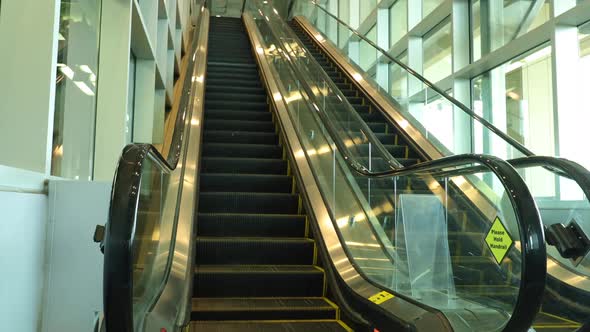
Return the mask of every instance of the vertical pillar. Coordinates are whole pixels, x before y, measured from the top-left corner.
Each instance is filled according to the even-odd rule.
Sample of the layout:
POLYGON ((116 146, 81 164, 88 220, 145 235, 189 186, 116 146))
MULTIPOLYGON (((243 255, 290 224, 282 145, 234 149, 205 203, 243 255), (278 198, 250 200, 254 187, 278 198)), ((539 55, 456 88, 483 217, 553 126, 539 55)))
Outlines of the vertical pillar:
MULTIPOLYGON (((389 8, 380 8, 378 3, 377 10, 377 21, 376 26, 377 32, 377 45, 383 49, 388 51, 389 45, 389 34, 390 30, 389 27, 390 23, 389 14, 389 8)), ((389 90, 390 81, 389 74, 389 62, 384 59, 379 51, 377 54, 376 70, 376 74, 377 82, 385 91, 389 90)))
MULTIPOLYGON (((578 45, 578 29, 574 26, 559 25, 555 27, 552 42, 553 98, 553 105, 555 124, 555 153, 561 157, 580 160, 579 147, 579 131, 574 128, 581 128, 580 124, 589 123, 590 115, 585 112, 580 112, 577 82, 578 84, 578 74, 577 69, 579 60, 578 45)), ((566 199, 572 198, 579 199, 576 185, 562 179, 558 187, 562 197, 566 199)))
MULTIPOLYGON (((455 0, 452 4, 452 16, 451 20, 452 30, 452 60, 453 74, 469 64, 470 60, 470 45, 469 4, 469 0, 455 0)), ((468 153, 472 152, 473 141, 472 134, 472 124, 471 117, 457 107, 453 105, 453 121, 454 149, 454 153, 468 153)), ((470 79, 461 79, 453 78, 453 97, 465 105, 470 105, 471 101, 470 79)))
POLYGON ((128 91, 132 9, 132 0, 103 0, 103 13, 109 13, 102 17, 101 26, 98 93, 96 123, 94 179, 98 181, 111 181, 121 152, 126 143, 126 136, 125 132, 128 91))
MULTIPOLYGON (((407 52, 408 66, 421 75, 423 72, 423 47, 422 36, 417 36, 408 34, 408 47, 407 52)), ((417 1, 410 5, 410 1, 408 1, 407 11, 408 23, 408 31, 411 31, 422 19, 422 1, 417 1)), ((408 98, 411 100, 414 95, 422 93, 426 99, 426 93, 425 86, 418 80, 411 75, 408 75, 407 86, 408 98)), ((411 114, 420 122, 422 121, 422 111, 426 100, 421 101, 408 101, 408 107, 411 114)))

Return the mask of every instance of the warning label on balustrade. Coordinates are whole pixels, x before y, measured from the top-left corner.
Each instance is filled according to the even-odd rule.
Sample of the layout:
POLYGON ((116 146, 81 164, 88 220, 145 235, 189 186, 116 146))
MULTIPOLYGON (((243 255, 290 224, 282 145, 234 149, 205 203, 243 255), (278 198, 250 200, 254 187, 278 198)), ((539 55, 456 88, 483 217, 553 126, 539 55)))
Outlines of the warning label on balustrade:
POLYGON ((512 238, 498 216, 497 216, 489 230, 485 240, 497 263, 497 264, 501 264, 514 242, 513 242, 512 238))

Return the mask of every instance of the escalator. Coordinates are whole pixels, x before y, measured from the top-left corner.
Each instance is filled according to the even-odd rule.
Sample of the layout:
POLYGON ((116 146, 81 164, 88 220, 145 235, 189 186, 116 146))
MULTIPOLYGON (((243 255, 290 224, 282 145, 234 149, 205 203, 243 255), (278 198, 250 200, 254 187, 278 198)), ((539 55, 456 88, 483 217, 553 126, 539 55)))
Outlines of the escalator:
MULTIPOLYGON (((546 271, 546 254, 540 217, 531 193, 517 171, 504 160, 486 155, 458 154, 433 161, 354 84, 331 59, 316 51, 322 70, 302 52, 287 25, 267 1, 252 0, 242 19, 210 17, 204 0, 196 7, 197 19, 171 149, 165 159, 150 145, 132 144, 124 149, 115 177, 104 246, 105 254, 104 294, 106 331, 304 331, 523 331, 529 328, 541 305, 546 271), (493 221, 512 241, 501 259, 494 257, 482 239, 492 233, 489 224, 493 221)), ((563 318, 547 315, 541 328, 563 326, 563 318)), ((308 49, 320 51, 309 39, 308 49)))
MULTIPOLYGON (((364 73, 362 78, 352 76, 363 70, 353 62, 344 47, 340 47, 344 54, 328 53, 326 49, 338 49, 339 47, 326 46, 329 34, 309 30, 303 18, 298 17, 289 24, 308 52, 337 86, 344 91, 348 101, 365 121, 373 128, 385 128, 386 132, 394 134, 398 143, 398 135, 402 142, 412 142, 408 146, 408 154, 420 160, 432 159, 399 125, 391 116, 384 113, 383 108, 374 104, 375 98, 358 83, 371 76, 364 73), (345 59, 353 65, 352 74, 334 59, 345 59)), ((549 268, 557 270, 560 265, 568 266, 569 274, 557 272, 555 276, 550 272, 547 281, 547 289, 544 296, 543 306, 531 327, 536 330, 563 331, 576 330, 582 326, 590 313, 590 295, 588 287, 588 274, 587 263, 580 263, 588 253, 588 240, 583 229, 587 223, 579 216, 574 234, 581 239, 579 243, 580 252, 573 265, 559 248, 551 248, 552 257, 548 262, 549 268)), ((474 253, 481 249, 471 248, 465 251, 451 245, 451 251, 455 252, 453 268, 459 285, 477 294, 478 286, 465 284, 461 280, 461 269, 469 273, 485 273, 494 267, 494 261, 471 261, 462 259, 460 252, 474 253)), ((524 156, 510 161, 515 167, 523 169, 522 174, 526 176, 524 169, 547 166, 546 176, 554 176, 564 170, 557 167, 552 172, 550 167, 563 161, 545 157, 540 162, 532 162, 536 157, 524 148, 515 147, 516 155, 524 156)), ((477 216, 468 210, 469 202, 464 200, 459 204, 464 216, 449 219, 449 229, 456 229, 459 237, 469 236, 470 232, 461 228, 461 224, 471 223, 477 225, 477 216)), ((324 25, 338 31, 340 35, 352 35, 361 41, 359 47, 373 47, 368 40, 355 36, 352 29, 332 15, 326 12, 329 21, 324 25)), ((570 174, 560 176, 576 181, 582 192, 587 185, 588 172, 577 164, 570 168, 570 174)), ((545 211, 541 200, 541 214, 550 221, 545 225, 551 224, 550 219, 559 219, 552 210, 545 211)), ((572 208, 569 223, 573 212, 580 213, 589 202, 582 202, 583 208, 572 208)), ((501 287, 494 290, 500 298, 507 288, 501 287)), ((461 241, 455 238, 453 243, 477 243, 477 241, 461 241)), ((439 149, 442 144, 432 135, 432 137, 439 149)), ((378 88, 373 90, 388 95, 387 91, 378 88)), ((553 236, 551 229, 546 227, 547 236, 553 236)), ((439 91, 427 91, 432 95, 439 96, 439 91)), ((399 104, 393 103, 395 108, 404 108, 399 104)), ((384 145, 390 142, 379 138, 384 145)), ((318 6, 313 5, 320 11, 325 11, 318 6)), ((557 222, 556 228, 563 229, 557 222)), ((557 244, 552 241, 551 246, 557 244)))
POLYGON ((339 309, 326 295, 324 270, 317 265, 317 253, 314 240, 310 238, 308 220, 303 209, 285 158, 267 101, 267 96, 260 80, 257 66, 241 19, 223 18, 211 18, 206 87, 202 160, 199 195, 196 268, 191 327, 191 331, 351 331, 339 318, 339 309))

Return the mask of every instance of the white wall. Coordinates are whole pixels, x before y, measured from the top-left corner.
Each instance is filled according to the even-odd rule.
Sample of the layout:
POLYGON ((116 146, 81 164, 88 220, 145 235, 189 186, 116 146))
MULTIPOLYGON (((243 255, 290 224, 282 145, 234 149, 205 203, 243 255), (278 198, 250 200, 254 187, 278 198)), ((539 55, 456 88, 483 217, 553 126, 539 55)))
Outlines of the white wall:
POLYGON ((47 196, 40 194, 33 194, 9 192, 0 192, 0 211, 2 211, 2 217, 0 221, 0 266, 2 270, 0 277, 0 314, 1 330, 6 331, 33 332, 38 330, 40 316, 43 280, 43 268, 46 224, 47 218, 47 196))
POLYGON ((2 0, 2 15, 0 19, 0 77, 0 134, 0 164, 48 174, 51 148, 51 137, 53 126, 53 107, 54 101, 55 63, 57 39, 58 6, 59 0, 2 0))
POLYGON ((96 224, 104 225, 107 221, 111 187, 110 183, 103 182, 67 181, 50 181, 49 186, 49 214, 47 230, 46 261, 47 266, 41 332, 65 331, 92 331, 95 314, 102 311, 103 256, 98 245, 92 239, 96 224))

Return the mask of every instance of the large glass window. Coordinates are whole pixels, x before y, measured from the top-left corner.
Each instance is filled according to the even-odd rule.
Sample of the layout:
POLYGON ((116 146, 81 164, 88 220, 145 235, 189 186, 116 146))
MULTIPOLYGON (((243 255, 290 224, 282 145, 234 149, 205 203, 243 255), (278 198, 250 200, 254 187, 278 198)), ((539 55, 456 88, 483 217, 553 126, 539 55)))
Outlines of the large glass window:
POLYGON ((537 1, 539 0, 520 0, 486 1, 474 0, 472 3, 472 11, 473 59, 475 61, 479 59, 484 55, 502 46, 529 31, 541 25, 549 20, 551 13, 549 0, 537 1))
POLYGON ((448 76, 452 73, 452 60, 451 37, 451 25, 448 19, 423 37, 423 56, 424 62, 423 69, 423 73, 426 78, 432 82, 436 82, 448 76))
POLYGON ((98 70, 98 54, 101 1, 91 0, 62 1, 61 7, 56 85, 56 95, 54 119, 51 175, 68 178, 90 180, 92 176, 94 145, 97 76, 98 70))
MULTIPOLYGON (((579 27, 579 51, 577 95, 578 99, 577 105, 579 118, 574 121, 568 123, 576 124, 578 128, 570 128, 572 129, 567 133, 575 136, 574 137, 579 138, 580 133, 586 132, 588 123, 590 123, 590 104, 588 101, 588 94, 590 90, 590 22, 589 22, 579 27)), ((564 157, 570 158, 580 163, 587 168, 590 169, 590 153, 577 153, 574 155, 568 155, 564 157)))
MULTIPOLYGON (((494 69, 487 73, 474 79, 473 84, 474 111, 486 119, 520 143, 539 155, 555 155, 555 124, 552 91, 552 63, 550 46, 543 46, 494 69)), ((498 151, 507 147, 502 144, 494 144, 494 139, 484 135, 482 125, 474 124, 474 145, 476 153, 482 153, 491 154, 508 159, 520 156, 511 155, 513 150, 498 151)), ((553 196, 555 189, 554 183, 546 180, 546 174, 538 170, 532 170, 526 174, 534 188, 535 194, 543 196, 553 196)))
POLYGON ((360 3, 359 14, 359 23, 362 24, 362 23, 376 7, 377 5, 377 0, 363 0, 358 3, 360 3))
MULTIPOLYGON (((393 62, 389 64, 389 71, 390 83, 389 92, 392 97, 400 102, 408 97, 407 95, 408 81, 408 75, 407 71, 397 64, 393 62)), ((407 54, 405 53, 398 58, 402 63, 407 64, 407 54)))
POLYGON ((441 4, 445 0, 423 0, 422 5, 422 17, 426 17, 429 14, 441 4))
MULTIPOLYGON (((377 51, 375 48, 365 41, 360 41, 360 65, 363 70, 367 71, 375 64, 377 57, 377 51)), ((376 41, 377 35, 377 29, 375 24, 369 31, 366 35, 367 38, 372 41, 376 41)))
POLYGON ((389 35, 390 41, 390 47, 394 45, 398 41, 405 35, 407 34, 407 0, 398 0, 390 7, 389 12, 389 19, 390 31, 389 35))

